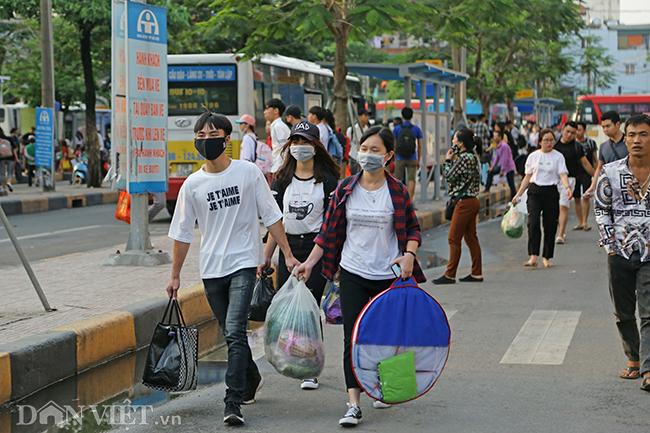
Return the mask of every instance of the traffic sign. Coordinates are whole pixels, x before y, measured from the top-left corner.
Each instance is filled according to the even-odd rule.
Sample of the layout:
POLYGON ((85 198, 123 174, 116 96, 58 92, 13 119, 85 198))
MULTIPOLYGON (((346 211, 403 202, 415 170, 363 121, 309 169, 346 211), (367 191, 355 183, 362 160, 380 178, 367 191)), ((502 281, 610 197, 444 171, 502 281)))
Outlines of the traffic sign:
POLYGON ((37 107, 36 110, 36 123, 35 146, 35 164, 38 166, 50 168, 52 167, 53 157, 53 129, 54 125, 53 118, 53 109, 37 107))
POLYGON ((516 99, 529 98, 530 98, 534 97, 534 93, 532 89, 529 89, 525 90, 517 91, 516 95, 516 99))

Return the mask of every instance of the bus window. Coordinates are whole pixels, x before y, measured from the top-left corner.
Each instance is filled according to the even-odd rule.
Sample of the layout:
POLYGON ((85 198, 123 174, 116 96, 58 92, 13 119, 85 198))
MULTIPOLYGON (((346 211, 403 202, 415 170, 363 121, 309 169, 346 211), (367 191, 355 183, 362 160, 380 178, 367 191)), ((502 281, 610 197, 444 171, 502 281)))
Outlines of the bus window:
POLYGON ((639 114, 650 113, 650 104, 646 103, 641 103, 643 104, 635 104, 635 114, 639 114))
POLYGON ((205 112, 204 106, 211 111, 226 115, 236 115, 238 111, 236 82, 176 82, 170 81, 168 84, 168 91, 169 95, 168 102, 169 116, 197 116, 205 112))
POLYGON ((594 108, 593 102, 586 100, 582 100, 577 102, 576 112, 574 116, 574 121, 580 121, 584 122, 588 124, 599 124, 599 120, 594 108))

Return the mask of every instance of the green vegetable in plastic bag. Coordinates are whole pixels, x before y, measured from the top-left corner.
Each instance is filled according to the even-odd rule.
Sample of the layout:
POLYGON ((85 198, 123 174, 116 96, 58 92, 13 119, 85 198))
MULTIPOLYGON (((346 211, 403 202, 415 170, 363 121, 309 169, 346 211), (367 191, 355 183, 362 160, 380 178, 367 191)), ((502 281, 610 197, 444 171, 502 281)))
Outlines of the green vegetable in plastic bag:
POLYGON ((525 226, 524 216, 522 213, 518 212, 515 206, 509 205, 509 209, 504 216, 501 223, 501 227, 504 234, 508 237, 513 239, 517 239, 521 237, 524 231, 524 224, 525 226))

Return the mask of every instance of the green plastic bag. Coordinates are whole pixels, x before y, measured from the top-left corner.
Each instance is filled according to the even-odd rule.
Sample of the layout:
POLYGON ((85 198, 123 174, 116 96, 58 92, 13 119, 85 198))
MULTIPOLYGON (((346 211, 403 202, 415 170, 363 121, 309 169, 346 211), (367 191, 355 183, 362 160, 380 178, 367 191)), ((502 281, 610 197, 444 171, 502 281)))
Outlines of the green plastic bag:
POLYGON ((383 398, 382 401, 386 403, 399 403, 414 399, 418 396, 414 355, 414 351, 409 351, 383 360, 379 362, 378 368, 383 398))
POLYGON ((509 209, 503 217, 501 224, 502 232, 508 237, 513 239, 517 239, 521 237, 524 231, 525 222, 523 213, 518 212, 516 206, 509 205, 509 209))

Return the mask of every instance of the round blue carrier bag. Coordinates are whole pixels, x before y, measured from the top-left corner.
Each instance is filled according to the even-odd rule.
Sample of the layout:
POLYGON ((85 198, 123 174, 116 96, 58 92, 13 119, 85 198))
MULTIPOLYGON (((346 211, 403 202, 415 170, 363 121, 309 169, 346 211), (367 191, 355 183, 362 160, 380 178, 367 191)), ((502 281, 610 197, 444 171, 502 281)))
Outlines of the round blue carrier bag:
POLYGON ((352 337, 352 363, 355 376, 362 389, 372 398, 390 404, 402 403, 420 397, 431 389, 440 375, 448 358, 450 343, 450 327, 444 310, 433 297, 419 287, 412 277, 404 281, 399 277, 389 288, 373 298, 366 306, 356 321, 352 337))

